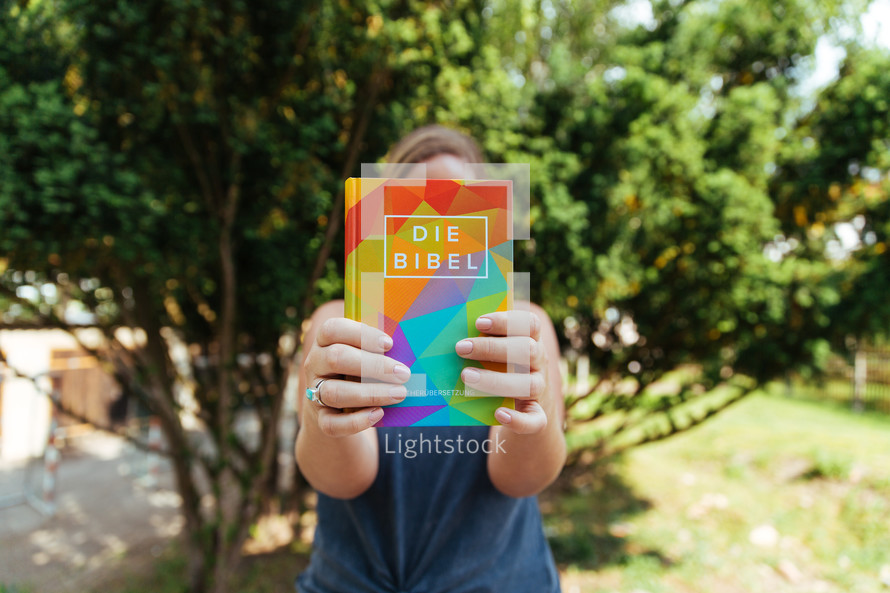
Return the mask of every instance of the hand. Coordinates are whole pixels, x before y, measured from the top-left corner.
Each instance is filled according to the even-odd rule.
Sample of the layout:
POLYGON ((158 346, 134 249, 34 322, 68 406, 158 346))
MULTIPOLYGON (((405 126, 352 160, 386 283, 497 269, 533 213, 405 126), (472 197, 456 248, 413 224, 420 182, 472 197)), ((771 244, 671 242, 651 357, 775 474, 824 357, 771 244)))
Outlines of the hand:
POLYGON ((467 387, 487 395, 515 398, 515 411, 505 407, 497 408, 495 418, 508 429, 520 434, 537 434, 546 427, 548 419, 541 401, 548 396, 547 381, 548 360, 545 348, 541 340, 541 321, 535 314, 527 311, 507 311, 487 314, 476 319, 475 327, 487 335, 462 340, 455 345, 456 353, 466 359, 491 362, 506 363, 511 367, 507 373, 467 366, 461 373, 461 377, 467 387))
POLYGON ((314 416, 321 432, 329 436, 340 437, 358 433, 376 424, 383 416, 382 406, 400 402, 406 397, 407 391, 403 384, 410 378, 410 370, 404 365, 384 355, 393 345, 392 339, 382 331, 349 319, 340 317, 326 320, 320 327, 303 363, 306 385, 313 387, 322 379, 326 379, 319 390, 321 402, 303 402, 304 409, 314 416))

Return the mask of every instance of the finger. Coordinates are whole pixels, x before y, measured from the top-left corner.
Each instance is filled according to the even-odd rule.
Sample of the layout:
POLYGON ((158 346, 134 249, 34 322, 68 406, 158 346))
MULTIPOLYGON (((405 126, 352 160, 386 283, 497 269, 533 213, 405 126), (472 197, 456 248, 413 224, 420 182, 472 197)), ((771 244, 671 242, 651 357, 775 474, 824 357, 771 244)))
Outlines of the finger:
POLYGON ((359 349, 342 343, 336 343, 318 349, 321 360, 321 367, 316 369, 314 360, 312 361, 313 367, 318 373, 318 377, 337 375, 360 377, 364 380, 381 381, 392 383, 404 383, 410 378, 411 374, 408 367, 394 359, 380 354, 368 352, 359 349))
POLYGON ((318 425, 321 432, 328 436, 337 437, 343 437, 358 433, 371 427, 383 418, 383 411, 380 407, 370 409, 365 408, 352 412, 344 412, 336 409, 319 406, 318 413, 318 425))
POLYGON ((392 339, 384 332, 378 329, 356 321, 344 318, 332 318, 325 321, 319 328, 316 338, 316 343, 323 347, 339 343, 372 352, 380 353, 388 351, 393 345, 392 339))
POLYGON ((529 337, 520 337, 487 337, 469 338, 459 341, 455 346, 455 351, 463 358, 481 361, 508 363, 534 370, 540 369, 543 352, 543 347, 539 342, 529 337))
POLYGON ((332 379, 324 382, 321 387, 318 394, 324 405, 335 408, 352 408, 371 407, 391 405, 403 401, 407 394, 407 389, 402 385, 394 385, 390 383, 377 383, 341 380, 332 379))
POLYGON ((536 340, 540 339, 542 324, 537 315, 529 311, 514 310, 489 313, 477 318, 475 325, 478 330, 490 335, 505 336, 529 336, 536 340))
POLYGON ((526 401, 522 407, 518 406, 516 410, 503 407, 498 408, 495 412, 495 419, 499 422, 506 428, 518 434, 535 434, 541 432, 547 425, 547 417, 541 405, 535 401, 526 401))
POLYGON ((467 389, 472 392, 468 396, 496 396, 520 399, 537 399, 543 395, 546 386, 542 372, 522 373, 506 373, 471 367, 466 367, 461 373, 461 377, 467 389))

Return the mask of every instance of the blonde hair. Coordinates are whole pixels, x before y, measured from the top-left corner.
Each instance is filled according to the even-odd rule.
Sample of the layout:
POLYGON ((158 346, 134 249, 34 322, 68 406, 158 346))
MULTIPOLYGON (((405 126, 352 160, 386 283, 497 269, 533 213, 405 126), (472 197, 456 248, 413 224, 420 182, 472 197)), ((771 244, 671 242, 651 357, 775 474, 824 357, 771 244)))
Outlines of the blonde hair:
POLYGON ((481 149, 475 140, 463 133, 440 125, 429 125, 414 130, 397 142, 390 150, 385 160, 389 163, 419 163, 438 155, 449 154, 460 158, 469 163, 480 163, 484 161, 481 149))

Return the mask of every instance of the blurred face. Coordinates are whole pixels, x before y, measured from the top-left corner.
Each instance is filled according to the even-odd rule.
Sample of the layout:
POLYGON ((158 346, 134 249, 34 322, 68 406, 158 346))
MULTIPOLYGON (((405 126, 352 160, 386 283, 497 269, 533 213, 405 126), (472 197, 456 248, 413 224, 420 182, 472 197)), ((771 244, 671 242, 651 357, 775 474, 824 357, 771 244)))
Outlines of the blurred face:
MULTIPOLYGON (((432 157, 422 162, 426 165, 426 178, 431 179, 463 179, 466 175, 464 167, 466 161, 460 157, 450 154, 444 153, 432 157)), ((407 177, 422 176, 422 171, 418 167, 416 171, 412 171, 407 177)))

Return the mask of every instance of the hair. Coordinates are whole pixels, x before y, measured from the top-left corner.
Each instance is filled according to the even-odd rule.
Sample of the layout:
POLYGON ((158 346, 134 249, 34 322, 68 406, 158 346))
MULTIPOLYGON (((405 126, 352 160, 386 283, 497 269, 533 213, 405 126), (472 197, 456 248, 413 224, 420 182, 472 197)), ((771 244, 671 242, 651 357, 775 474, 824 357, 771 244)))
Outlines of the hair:
POLYGON ((480 163, 484 161, 481 149, 476 141, 464 133, 439 125, 429 125, 414 130, 405 136, 392 147, 386 157, 386 163, 419 163, 441 154, 449 154, 460 158, 469 163, 480 163))

